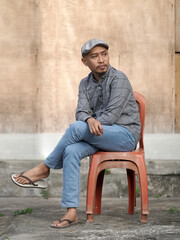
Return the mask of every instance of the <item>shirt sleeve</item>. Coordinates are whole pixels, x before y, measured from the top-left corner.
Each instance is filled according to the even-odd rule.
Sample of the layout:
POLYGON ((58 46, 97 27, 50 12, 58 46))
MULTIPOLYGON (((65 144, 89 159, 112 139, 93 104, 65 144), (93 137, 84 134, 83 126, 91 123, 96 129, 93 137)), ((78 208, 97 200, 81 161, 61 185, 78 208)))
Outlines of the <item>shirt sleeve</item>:
POLYGON ((112 81, 110 87, 110 95, 109 100, 101 115, 96 118, 99 121, 104 125, 111 125, 117 122, 127 105, 132 93, 132 88, 129 81, 127 77, 123 75, 122 77, 120 76, 116 76, 112 81))
POLYGON ((78 102, 76 110, 76 120, 79 121, 85 121, 89 118, 92 117, 93 112, 92 111, 90 107, 90 104, 88 100, 87 91, 86 92, 84 85, 83 87, 82 81, 79 86, 78 102))

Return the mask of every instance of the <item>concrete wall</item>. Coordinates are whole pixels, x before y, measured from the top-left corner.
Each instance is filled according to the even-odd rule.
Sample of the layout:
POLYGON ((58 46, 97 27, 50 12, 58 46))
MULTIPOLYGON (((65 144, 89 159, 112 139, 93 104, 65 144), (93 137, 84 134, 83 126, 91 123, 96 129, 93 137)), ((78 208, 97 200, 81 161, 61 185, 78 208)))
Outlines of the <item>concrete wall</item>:
POLYGON ((176 52, 179 52, 180 54, 180 0, 176 0, 175 3, 176 3, 175 7, 176 5, 175 12, 176 25, 175 23, 176 27, 176 30, 175 28, 176 32, 175 37, 176 41, 175 44, 175 48, 176 52))
MULTIPOLYGON (((22 161, 31 160, 44 160, 54 148, 59 140, 62 136, 62 134, 56 133, 49 133, 27 134, 19 134, 0 134, 0 162, 6 160, 24 160, 22 161)), ((180 140, 180 134, 145 134, 144 139, 145 151, 145 155, 146 159, 155 161, 160 160, 164 162, 163 164, 169 160, 173 162, 174 161, 179 160, 179 171, 180 169, 180 150, 179 146, 180 140)))
POLYGON ((176 88, 175 95, 175 132, 180 133, 180 53, 177 53, 176 56, 175 67, 176 65, 176 79, 175 90, 176 88))
POLYGON ((35 68, 36 70, 35 61, 35 50, 36 46, 35 41, 35 17, 34 0, 20 0, 16 1, 10 0, 0 0, 0 73, 0 132, 4 132, 8 133, 15 132, 35 132, 36 103, 35 88, 36 83, 35 68))
POLYGON ((175 76, 176 74, 175 81, 175 132, 180 133, 180 0, 176 0, 176 9, 175 13, 176 27, 176 33, 175 52, 176 50, 175 59, 175 76))
POLYGON ((2 21, 0 21, 0 43, 1 55, 0 64, 1 74, 0 79, 1 83, 0 104, 0 133, 15 132, 64 132, 65 128, 73 121, 77 101, 78 85, 80 81, 90 71, 81 64, 80 46, 87 40, 95 37, 103 39, 109 43, 110 49, 111 64, 126 73, 130 80, 134 89, 144 94, 147 100, 146 133, 172 133, 174 129, 174 50, 175 43, 174 30, 174 0, 125 0, 98 0, 94 1, 82 0, 28 0, 24 1, 0 0, 1 5, 0 14, 2 21))

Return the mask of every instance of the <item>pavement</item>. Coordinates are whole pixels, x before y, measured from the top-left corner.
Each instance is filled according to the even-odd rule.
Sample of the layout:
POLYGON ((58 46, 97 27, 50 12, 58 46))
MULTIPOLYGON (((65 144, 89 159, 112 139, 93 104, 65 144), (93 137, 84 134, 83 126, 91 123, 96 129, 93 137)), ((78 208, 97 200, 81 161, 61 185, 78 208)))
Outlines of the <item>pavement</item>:
POLYGON ((85 211, 86 207, 86 198, 81 198, 80 208, 78 208, 78 224, 65 229, 55 229, 50 227, 51 223, 63 216, 66 210, 60 207, 60 198, 52 198, 46 199, 42 197, 0 197, 0 239, 3 240, 52 240, 60 239, 67 240, 77 239, 82 240, 97 240, 101 239, 106 240, 119 239, 123 239, 127 240, 131 239, 136 240, 180 240, 180 198, 170 197, 149 198, 149 208, 150 214, 148 217, 148 223, 140 223, 140 198, 137 199, 137 206, 134 215, 128 215, 128 198, 102 198, 102 211, 101 215, 95 215, 93 223, 87 223, 85 211), (14 217, 14 212, 29 208, 33 210, 33 212, 29 214, 19 214, 14 217))

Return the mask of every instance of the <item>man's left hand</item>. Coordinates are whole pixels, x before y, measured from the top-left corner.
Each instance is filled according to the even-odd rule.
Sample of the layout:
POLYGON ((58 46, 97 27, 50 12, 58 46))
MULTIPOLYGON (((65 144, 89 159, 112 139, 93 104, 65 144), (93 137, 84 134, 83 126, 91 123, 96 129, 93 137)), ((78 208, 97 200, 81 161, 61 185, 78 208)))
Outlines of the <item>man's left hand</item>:
POLYGON ((88 122, 89 129, 91 133, 97 136, 101 136, 103 133, 103 128, 100 122, 94 118, 92 117, 88 119, 87 120, 87 124, 88 122))

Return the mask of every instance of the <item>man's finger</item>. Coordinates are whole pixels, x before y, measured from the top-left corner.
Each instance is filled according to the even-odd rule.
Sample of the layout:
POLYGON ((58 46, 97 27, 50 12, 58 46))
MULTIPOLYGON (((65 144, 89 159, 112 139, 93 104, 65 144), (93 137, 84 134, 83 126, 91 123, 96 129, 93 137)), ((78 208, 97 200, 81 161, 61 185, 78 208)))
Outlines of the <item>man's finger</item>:
POLYGON ((89 129, 92 135, 93 134, 94 134, 92 126, 90 126, 89 129))
POLYGON ((100 132, 99 128, 96 129, 96 134, 97 136, 101 136, 101 130, 100 132))
POLYGON ((103 128, 100 122, 98 125, 98 130, 100 134, 103 134, 103 128))
POLYGON ((99 136, 99 134, 100 134, 98 129, 96 125, 93 125, 92 128, 92 132, 91 133, 97 136, 99 136))
POLYGON ((96 130, 96 129, 93 125, 92 130, 92 132, 91 133, 95 135, 97 135, 96 130))
POLYGON ((103 133, 103 127, 101 126, 99 126, 99 130, 102 135, 103 133))
POLYGON ((97 128, 94 128, 94 133, 97 137, 99 134, 99 132, 97 128))

